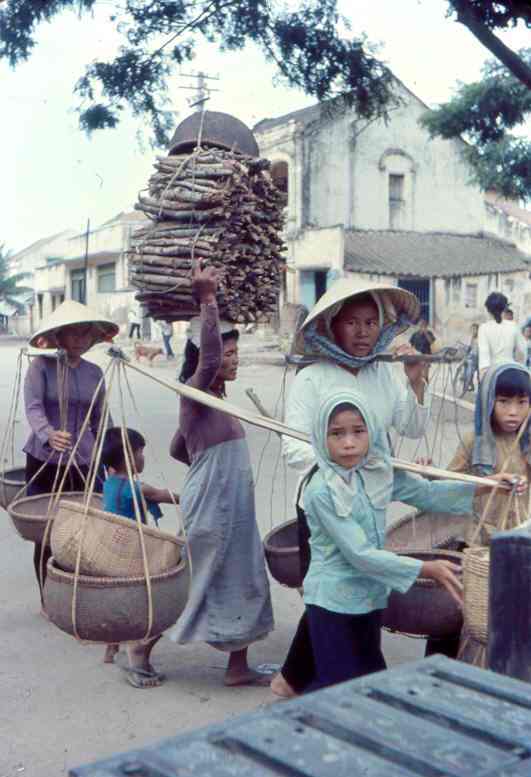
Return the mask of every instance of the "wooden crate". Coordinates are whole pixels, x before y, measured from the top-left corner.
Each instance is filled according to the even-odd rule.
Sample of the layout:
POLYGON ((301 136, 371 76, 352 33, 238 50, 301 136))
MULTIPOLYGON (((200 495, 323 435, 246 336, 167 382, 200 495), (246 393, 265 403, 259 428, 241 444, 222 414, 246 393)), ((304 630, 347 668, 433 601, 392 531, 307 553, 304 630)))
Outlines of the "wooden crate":
POLYGON ((73 769, 69 777, 271 777, 473 777, 529 777, 531 773, 531 685, 438 656, 353 681, 193 732, 179 735, 148 748, 114 756, 98 763, 73 769))

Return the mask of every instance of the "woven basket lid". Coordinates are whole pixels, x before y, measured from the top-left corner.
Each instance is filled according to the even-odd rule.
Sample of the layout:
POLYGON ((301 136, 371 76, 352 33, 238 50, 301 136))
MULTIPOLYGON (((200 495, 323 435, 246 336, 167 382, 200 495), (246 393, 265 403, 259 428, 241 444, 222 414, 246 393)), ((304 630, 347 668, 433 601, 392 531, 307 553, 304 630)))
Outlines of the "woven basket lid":
MULTIPOLYGON (((319 319, 323 320, 323 315, 337 304, 353 300, 357 296, 370 293, 376 296, 381 295, 383 309, 385 314, 386 302, 390 302, 398 315, 405 313, 410 321, 414 322, 419 318, 421 310, 420 303, 415 295, 405 290, 395 286, 377 283, 369 283, 355 279, 343 278, 334 283, 318 301, 306 318, 296 335, 295 346, 294 350, 296 353, 310 355, 304 343, 304 332, 311 322, 319 319)), ((404 325, 397 335, 406 330, 409 325, 404 325)), ((383 325, 389 324, 390 320, 386 318, 383 325)))
POLYGON ((178 125, 171 140, 169 150, 170 155, 193 150, 197 145, 201 133, 200 144, 204 147, 217 147, 238 152, 245 155, 259 157, 259 148, 252 132, 242 121, 227 113, 210 111, 198 111, 187 118, 178 125))
POLYGON ((54 349, 59 347, 56 336, 60 330, 72 325, 92 323, 99 332, 94 344, 111 339, 119 333, 118 325, 87 306, 73 300, 67 300, 58 306, 42 327, 30 338, 29 345, 39 349, 54 349))

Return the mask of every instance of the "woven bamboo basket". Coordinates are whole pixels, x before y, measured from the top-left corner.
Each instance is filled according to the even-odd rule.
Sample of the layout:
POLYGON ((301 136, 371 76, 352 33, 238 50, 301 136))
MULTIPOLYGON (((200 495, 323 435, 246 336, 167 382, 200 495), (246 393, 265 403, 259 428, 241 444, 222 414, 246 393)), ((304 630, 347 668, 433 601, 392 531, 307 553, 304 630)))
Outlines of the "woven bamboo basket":
MULTIPOLYGON (((420 636, 439 638, 455 635, 462 629, 463 616, 461 611, 445 588, 434 580, 419 577, 405 594, 393 590, 389 596, 387 607, 383 614, 383 626, 391 631, 420 636)), ((406 550, 397 554, 403 556, 409 556, 423 561, 444 560, 458 564, 462 563, 463 553, 440 550, 406 550)))
POLYGON ((386 532, 385 547, 389 550, 429 550, 433 548, 452 550, 459 550, 462 546, 466 531, 471 525, 471 519, 469 515, 457 515, 441 512, 422 512, 418 513, 410 513, 396 520, 388 526, 386 532))
POLYGON ((490 552, 487 547, 473 547, 465 550, 463 566, 464 602, 464 622, 466 634, 479 643, 486 646, 488 641, 488 610, 489 588, 490 552))
MULTIPOLYGON (((40 495, 20 498, 10 504, 8 510, 9 515, 16 530, 23 539, 37 543, 42 543, 48 518, 49 501, 56 498, 51 494, 40 495)), ((80 492, 68 492, 63 495, 71 502, 79 505, 84 502, 84 494, 80 492)), ((101 496, 94 494, 91 502, 93 506, 100 507, 102 503, 101 496)), ((58 509, 56 507, 51 516, 53 520, 58 509)))
MULTIPOLYGON (((76 593, 76 620, 77 636, 82 640, 92 642, 113 643, 143 640, 146 635, 148 624, 148 591, 145 576, 124 578, 80 576, 78 578, 76 593)), ((151 577, 153 612, 153 622, 148 638, 160 635, 175 623, 186 606, 189 587, 189 571, 184 552, 178 566, 162 574, 151 577)), ((44 594, 44 607, 51 621, 60 629, 69 635, 76 636, 72 614, 75 574, 60 570, 52 556, 48 563, 44 594)))
POLYGON ((269 532, 263 540, 264 552, 269 571, 274 579, 281 584, 293 588, 299 588, 303 585, 299 552, 297 520, 295 519, 281 524, 269 532))
MULTIPOLYGON (((470 526, 470 516, 445 513, 411 513, 397 520, 387 528, 385 546, 387 550, 410 552, 435 549, 460 550, 467 525, 470 526)), ((302 585, 302 581, 298 543, 297 519, 283 523, 271 530, 265 537, 263 541, 265 557, 272 577, 278 582, 289 587, 298 588, 302 585)))
MULTIPOLYGON (((144 575, 144 564, 139 530, 136 521, 91 507, 87 511, 84 506, 66 499, 60 501, 51 534, 51 542, 52 554, 60 568, 71 572, 75 571, 79 545, 82 539, 79 573, 86 575, 109 577, 135 577, 144 575), (86 522, 84 537, 83 528, 86 522)), ((154 528, 142 526, 143 534, 150 575, 157 575, 179 566, 182 544, 173 535, 154 528)))
POLYGON ((0 507, 7 509, 10 504, 21 490, 25 483, 25 469, 22 465, 4 470, 0 475, 0 507))

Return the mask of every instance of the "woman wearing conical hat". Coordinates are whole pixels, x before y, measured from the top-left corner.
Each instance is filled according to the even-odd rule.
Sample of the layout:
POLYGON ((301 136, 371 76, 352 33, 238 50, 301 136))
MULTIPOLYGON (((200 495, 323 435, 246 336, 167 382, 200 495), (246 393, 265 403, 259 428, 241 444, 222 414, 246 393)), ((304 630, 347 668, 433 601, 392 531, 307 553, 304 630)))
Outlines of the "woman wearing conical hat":
MULTIPOLYGON (((312 425, 319 406, 335 390, 357 390, 365 398, 371 410, 385 429, 394 428, 399 435, 415 438, 423 436, 429 417, 430 403, 421 363, 405 364, 403 374, 398 366, 378 361, 376 355, 389 349, 391 341, 419 318, 420 304, 414 295, 397 287, 375 283, 363 285, 350 279, 341 279, 332 285, 311 311, 296 336, 296 351, 314 359, 314 363, 300 371, 293 381, 288 399, 285 422, 292 428, 311 434, 312 425)), ((303 616, 281 673, 272 681, 272 690, 279 695, 287 696, 302 692, 307 684, 312 681, 313 664, 307 624, 303 616)), ((283 438, 283 453, 289 465, 307 474, 316 463, 312 445, 290 438, 283 438)), ((415 354, 416 350, 406 343, 395 350, 396 354, 415 354)), ((301 565, 307 569, 310 556, 302 554, 301 565)))
MULTIPOLYGON (((68 299, 58 307, 45 324, 30 340, 30 345, 43 351, 58 349, 55 355, 39 356, 32 360, 25 379, 24 396, 26 415, 31 432, 23 449, 26 455, 27 496, 50 493, 60 485, 72 447, 77 443, 94 395, 99 392, 91 413, 90 421, 81 438, 76 452, 75 463, 68 471, 64 487, 66 491, 83 491, 102 413, 105 393, 102 370, 96 365, 84 359, 83 355, 97 343, 111 340, 120 331, 117 325, 86 306, 68 299)), ((42 547, 36 543, 34 555, 35 572, 40 586, 40 566, 42 547)), ((44 548, 44 575, 50 552, 44 548)))

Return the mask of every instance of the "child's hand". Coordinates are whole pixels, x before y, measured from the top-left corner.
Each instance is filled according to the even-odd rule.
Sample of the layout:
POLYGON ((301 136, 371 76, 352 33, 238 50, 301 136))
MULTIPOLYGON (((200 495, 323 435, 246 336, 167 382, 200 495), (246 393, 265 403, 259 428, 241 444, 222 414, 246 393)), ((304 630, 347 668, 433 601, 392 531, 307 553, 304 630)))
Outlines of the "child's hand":
POLYGON ((198 297, 201 303, 209 303, 215 301, 219 278, 218 273, 213 267, 207 267, 201 270, 201 263, 195 260, 192 271, 192 290, 194 295, 198 297))
POLYGON ((528 486, 528 482, 525 477, 508 473, 496 473, 498 474, 488 476, 491 479, 497 481, 504 490, 513 490, 519 496, 523 495, 527 490, 528 486))
POLYGON ((430 458, 428 458, 420 457, 415 460, 415 463, 422 466, 432 466, 434 461, 430 458))
POLYGON ((434 561, 428 561, 423 563, 421 569, 420 576, 426 578, 435 580, 441 584, 449 593, 460 608, 462 608, 463 600, 463 586, 457 575, 461 573, 461 567, 454 563, 443 560, 438 560, 434 561))

